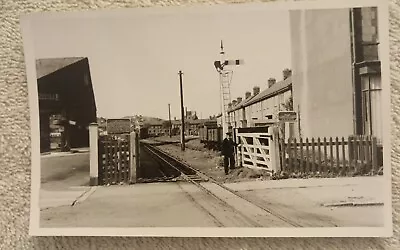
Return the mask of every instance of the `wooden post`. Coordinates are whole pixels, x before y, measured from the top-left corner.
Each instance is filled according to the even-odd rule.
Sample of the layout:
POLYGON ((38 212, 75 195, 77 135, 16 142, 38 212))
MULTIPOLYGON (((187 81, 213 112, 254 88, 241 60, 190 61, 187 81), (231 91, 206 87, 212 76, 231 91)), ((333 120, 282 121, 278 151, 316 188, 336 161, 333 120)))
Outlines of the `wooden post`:
POLYGON ((130 135, 130 155, 129 153, 130 159, 130 183, 135 183, 137 179, 137 172, 138 168, 137 164, 138 154, 138 143, 136 142, 138 138, 137 139, 138 136, 136 132, 131 132, 130 135))
POLYGON ((292 143, 291 139, 288 139, 287 147, 288 153, 288 168, 287 168, 290 173, 293 173, 294 171, 293 162, 292 147, 292 143))
POLYGON ((323 170, 323 172, 327 172, 329 168, 328 165, 327 147, 327 141, 326 137, 323 138, 324 150, 324 164, 322 172, 323 170))
POLYGON ((334 165, 333 150, 334 146, 333 148, 333 140, 331 136, 329 139, 330 155, 330 171, 331 173, 334 169, 334 165))
POLYGON ((353 139, 350 135, 348 138, 348 158, 349 156, 348 160, 349 162, 348 166, 348 170, 352 170, 353 162, 353 139))
POLYGON ((292 165, 293 163, 294 172, 299 172, 299 168, 297 164, 298 163, 297 152, 298 148, 297 146, 297 142, 296 138, 294 138, 292 139, 293 143, 294 150, 293 155, 293 160, 292 165))
POLYGON ((345 174, 347 171, 346 157, 345 146, 345 140, 343 136, 342 138, 342 144, 341 142, 342 148, 342 152, 343 160, 342 158, 343 166, 343 170, 345 174))
POLYGON ((98 163, 99 165, 98 158, 99 160, 98 151, 98 125, 97 123, 93 123, 89 125, 89 136, 90 156, 90 186, 97 186, 98 184, 98 163))
POLYGON ((169 136, 171 139, 172 135, 172 124, 171 119, 170 108, 170 104, 168 104, 169 114, 168 112, 169 116, 169 136))
POLYGON ((141 172, 140 157, 140 134, 138 133, 136 133, 136 142, 135 140, 136 150, 135 154, 136 158, 135 160, 136 168, 136 178, 141 176, 141 172))
POLYGON ((311 139, 311 151, 312 156, 311 171, 313 174, 315 171, 316 160, 315 155, 315 140, 313 136, 311 139))
POLYGON ((366 169, 364 168, 365 164, 363 163, 365 163, 364 154, 365 153, 364 150, 364 141, 365 137, 363 136, 362 136, 360 138, 359 148, 360 148, 359 152, 360 168, 361 168, 363 172, 363 174, 366 169))
POLYGON ((270 148, 271 150, 270 155, 271 159, 272 169, 274 172, 275 173, 282 170, 281 163, 281 158, 280 156, 281 154, 279 150, 279 146, 280 142, 279 137, 279 128, 277 127, 270 127, 269 130, 269 132, 272 136, 272 140, 270 140, 270 148))
POLYGON ((305 172, 304 167, 304 156, 303 139, 304 138, 300 137, 299 144, 300 144, 299 149, 300 147, 300 161, 299 168, 301 173, 304 173, 305 172))
POLYGON ((358 163, 359 157, 359 148, 360 142, 359 144, 360 137, 356 137, 358 138, 355 138, 353 142, 353 145, 354 149, 353 147, 354 153, 353 151, 354 155, 353 153, 354 161, 354 169, 357 170, 359 169, 359 161, 358 163))
POLYGON ((181 109, 181 151, 185 151, 185 122, 184 105, 183 91, 182 80, 182 75, 183 75, 182 71, 179 71, 180 85, 180 91, 181 109))
POLYGON ((309 140, 307 136, 306 139, 306 158, 305 173, 309 173, 310 171, 310 165, 309 167, 310 160, 309 145, 309 140))
POLYGON ((335 138, 336 154, 336 170, 335 168, 336 172, 334 173, 339 173, 340 169, 340 154, 339 150, 340 152, 339 143, 339 138, 337 137, 335 138))
POLYGON ((377 145, 378 143, 376 137, 372 137, 372 168, 373 169, 376 171, 380 170, 378 168, 378 145, 377 145))
POLYGON ((321 165, 322 159, 321 161, 322 156, 321 149, 321 140, 319 136, 317 139, 317 148, 318 152, 317 159, 318 162, 316 171, 320 172, 320 174, 323 170, 321 169, 323 169, 321 165))

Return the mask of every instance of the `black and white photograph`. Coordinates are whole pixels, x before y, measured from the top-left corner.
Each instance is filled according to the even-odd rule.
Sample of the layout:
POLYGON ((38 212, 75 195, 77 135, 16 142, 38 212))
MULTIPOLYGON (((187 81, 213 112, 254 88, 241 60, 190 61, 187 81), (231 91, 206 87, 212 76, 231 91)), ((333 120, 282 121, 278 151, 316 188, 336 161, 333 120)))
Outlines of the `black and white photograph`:
POLYGON ((28 79, 32 134, 32 186, 30 231, 31 235, 168 236, 308 236, 388 236, 392 235, 390 141, 390 89, 388 55, 388 9, 386 1, 377 1, 373 4, 360 4, 366 1, 341 1, 327 5, 320 0, 307 3, 269 3, 66 12, 60 13, 37 13, 25 16, 21 22, 28 79))

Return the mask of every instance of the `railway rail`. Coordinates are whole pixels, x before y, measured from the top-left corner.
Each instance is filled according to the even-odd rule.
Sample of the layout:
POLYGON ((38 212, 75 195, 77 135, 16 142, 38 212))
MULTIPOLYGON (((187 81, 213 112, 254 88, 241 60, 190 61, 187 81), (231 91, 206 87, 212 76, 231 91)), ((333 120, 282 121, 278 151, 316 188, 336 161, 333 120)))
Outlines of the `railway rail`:
MULTIPOLYGON (((230 208, 235 213, 241 216, 247 223, 253 227, 263 227, 263 225, 253 219, 242 211, 239 210, 217 195, 203 184, 207 182, 217 185, 218 187, 231 195, 260 209, 269 215, 283 222, 289 226, 296 227, 303 227, 300 224, 287 218, 275 211, 269 208, 267 208, 257 202, 242 195, 222 184, 198 170, 172 156, 155 146, 142 142, 144 149, 152 155, 159 162, 164 164, 175 171, 176 177, 194 185, 200 190, 217 201, 224 205, 224 207, 230 208)), ((211 214, 209 213, 214 219, 219 226, 223 226, 221 222, 211 214)), ((165 173, 165 177, 169 176, 165 173)))

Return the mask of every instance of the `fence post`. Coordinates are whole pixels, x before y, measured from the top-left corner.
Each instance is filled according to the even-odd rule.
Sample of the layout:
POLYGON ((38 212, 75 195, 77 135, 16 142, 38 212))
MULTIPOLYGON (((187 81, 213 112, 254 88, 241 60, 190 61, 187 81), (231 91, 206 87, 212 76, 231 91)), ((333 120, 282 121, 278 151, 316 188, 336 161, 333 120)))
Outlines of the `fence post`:
POLYGON ((130 180, 129 178, 130 183, 135 183, 137 178, 137 169, 138 151, 137 147, 138 147, 136 140, 137 142, 138 137, 136 132, 131 132, 130 135, 130 154, 129 152, 130 160, 130 180))
POLYGON ((140 134, 136 133, 136 142, 135 140, 136 146, 136 155, 135 153, 136 157, 136 178, 141 175, 140 170, 141 170, 140 159, 140 134))
POLYGON ((352 170, 353 166, 353 158, 354 160, 353 153, 353 143, 352 139, 353 139, 350 135, 348 138, 348 155, 349 159, 348 160, 349 164, 348 166, 348 170, 352 170))
POLYGON ((91 123, 89 126, 89 144, 90 150, 89 148, 90 156, 90 186, 97 186, 98 184, 98 168, 99 160, 98 162, 99 157, 98 152, 98 124, 96 123, 91 123))
POLYGON ((279 146, 280 142, 279 137, 279 128, 277 127, 270 127, 270 133, 272 136, 272 140, 270 140, 270 147, 271 151, 270 153, 272 168, 273 172, 276 173, 282 170, 281 165, 281 158, 280 156, 281 154, 279 150, 280 147, 279 146))
POLYGON ((372 153, 372 169, 375 169, 373 170, 378 171, 378 154, 377 139, 376 137, 372 137, 372 151, 371 149, 372 153))

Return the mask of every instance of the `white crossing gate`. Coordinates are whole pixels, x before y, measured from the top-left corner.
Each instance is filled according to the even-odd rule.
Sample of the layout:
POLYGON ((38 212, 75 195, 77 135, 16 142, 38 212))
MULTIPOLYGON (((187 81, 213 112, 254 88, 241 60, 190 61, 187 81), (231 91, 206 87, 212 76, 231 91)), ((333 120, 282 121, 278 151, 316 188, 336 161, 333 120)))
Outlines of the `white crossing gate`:
POLYGON ((276 137, 274 141, 274 134, 273 127, 269 126, 270 127, 262 127, 240 128, 236 129, 235 134, 236 140, 238 144, 237 157, 238 161, 244 167, 267 170, 268 171, 275 172, 280 169, 279 154, 279 149, 278 151, 279 143, 276 137))

